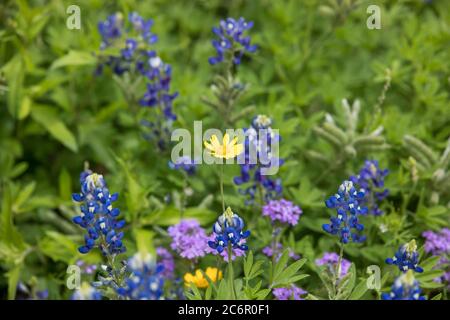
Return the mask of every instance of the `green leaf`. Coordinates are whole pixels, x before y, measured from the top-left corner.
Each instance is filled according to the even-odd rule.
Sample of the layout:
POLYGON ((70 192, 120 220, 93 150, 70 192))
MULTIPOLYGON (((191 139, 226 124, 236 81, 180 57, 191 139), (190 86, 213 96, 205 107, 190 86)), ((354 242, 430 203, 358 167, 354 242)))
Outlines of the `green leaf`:
MULTIPOLYGON (((287 261, 282 264, 276 264, 275 269, 274 276, 272 282, 272 287, 276 286, 287 285, 300 280, 308 276, 309 275, 296 275, 296 274, 306 261, 306 259, 301 259, 296 261, 290 265, 285 268, 284 267, 287 261), (281 265, 281 270, 280 268, 281 265)), ((284 250, 286 251, 282 254, 287 253, 288 255, 288 250, 284 250)), ((280 262, 283 257, 283 255, 280 259, 280 262)), ((289 255, 286 256, 289 258, 289 255)))
POLYGON ((431 270, 426 272, 424 271, 423 273, 417 274, 415 278, 420 282, 425 282, 430 281, 436 278, 438 278, 442 276, 444 272, 443 270, 431 270))
POLYGON ((185 289, 185 294, 188 299, 191 300, 203 300, 202 295, 198 288, 193 284, 192 283, 186 291, 185 289))
POLYGON ((77 251, 80 244, 81 246, 81 240, 79 244, 71 238, 67 236, 57 232, 53 231, 47 231, 44 237, 39 241, 38 246, 43 253, 55 261, 60 261, 68 264, 72 263, 81 257, 81 254, 77 251))
POLYGON ((13 209, 14 212, 20 212, 22 207, 30 197, 34 191, 36 186, 36 185, 35 181, 31 181, 33 182, 28 183, 25 187, 20 190, 14 202, 13 209))
POLYGON ((365 279, 361 281, 356 286, 349 297, 347 298, 350 300, 358 300, 366 293, 367 289, 367 284, 365 279))
POLYGON ((273 269, 273 278, 272 276, 273 281, 271 282, 275 282, 275 278, 276 280, 281 274, 284 268, 288 261, 289 257, 289 252, 287 248, 282 254, 278 261, 275 265, 273 269))
POLYGON ((440 293, 436 295, 432 298, 430 299, 433 300, 441 300, 442 298, 442 293, 440 293))
POLYGON ((22 98, 18 111, 17 118, 20 120, 22 120, 26 118, 30 113, 32 105, 32 101, 30 97, 28 96, 26 96, 22 98))
MULTIPOLYGON (((181 219, 181 215, 180 210, 172 206, 168 206, 154 212, 149 215, 142 218, 140 222, 144 225, 152 225, 154 224, 162 226, 169 226, 178 223, 181 219)), ((217 218, 217 214, 205 208, 192 207, 190 208, 186 208, 183 215, 184 218, 195 219, 201 224, 204 225, 212 222, 217 218)))
POLYGON ((218 290, 217 293, 217 299, 220 300, 226 300, 230 299, 231 295, 231 293, 226 279, 222 279, 219 284, 218 290))
POLYGON ((20 105, 22 103, 23 91, 24 74, 25 74, 24 62, 20 54, 17 54, 5 65, 3 69, 8 86, 7 103, 8 111, 14 118, 18 118, 20 105))
POLYGON ((437 264, 441 258, 440 256, 431 256, 419 264, 423 269, 425 273, 433 269, 437 264))
POLYGON ((68 66, 76 66, 91 65, 95 65, 97 60, 93 54, 89 52, 77 51, 70 51, 68 54, 54 61, 50 68, 51 69, 55 69, 68 66))
POLYGON ((16 295, 16 290, 18 282, 19 282, 22 265, 17 265, 6 273, 6 277, 8 278, 8 299, 10 300, 14 300, 16 295))
POLYGON ((0 234, 0 238, 6 245, 10 245, 17 248, 19 250, 24 250, 26 247, 21 235, 16 229, 13 223, 13 214, 12 209, 13 205, 12 202, 11 189, 9 184, 5 184, 3 191, 2 206, 1 215, 0 234))
POLYGON ((65 146, 74 152, 78 151, 78 146, 75 137, 62 121, 58 118, 57 111, 50 107, 46 106, 38 106, 36 105, 33 109, 31 114, 34 120, 43 126, 54 138, 60 142, 65 146))
POLYGON ((253 265, 253 252, 251 251, 250 250, 248 254, 244 259, 244 274, 246 278, 249 278, 249 276, 251 269, 253 265))

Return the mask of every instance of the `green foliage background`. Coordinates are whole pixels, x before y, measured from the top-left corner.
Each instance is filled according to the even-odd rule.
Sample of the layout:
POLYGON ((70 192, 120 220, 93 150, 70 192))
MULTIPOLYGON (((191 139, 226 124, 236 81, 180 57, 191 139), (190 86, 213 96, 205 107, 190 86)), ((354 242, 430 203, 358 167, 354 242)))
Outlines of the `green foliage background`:
MULTIPOLYGON (((421 246, 423 230, 436 230, 449 225, 450 204, 448 162, 441 160, 450 136, 450 1, 363 1, 352 11, 333 9, 333 1, 305 0, 220 1, 216 0, 164 1, 76 1, 81 9, 82 30, 66 29, 66 9, 74 1, 3 1, 0 5, 0 196, 1 201, 0 244, 0 298, 14 298, 18 281, 40 290, 48 287, 51 298, 67 298, 71 293, 64 287, 67 265, 81 258, 76 249, 82 241, 81 231, 69 220, 77 213, 70 194, 78 190, 78 175, 87 160, 93 169, 103 174, 111 190, 121 193, 119 205, 128 222, 126 245, 130 254, 135 251, 137 239, 153 239, 154 245, 167 244, 163 229, 178 221, 182 175, 167 168, 168 155, 161 154, 144 139, 126 100, 108 72, 98 77, 94 73, 100 38, 96 23, 113 13, 135 11, 155 21, 153 31, 160 37, 155 47, 163 59, 173 66, 173 88, 181 94, 175 101, 176 126, 193 130, 193 120, 202 120, 204 128, 221 126, 221 118, 201 101, 201 97, 211 95, 209 88, 215 70, 206 61, 213 53, 211 28, 226 16, 243 17, 256 23, 250 34, 260 50, 239 67, 239 79, 251 86, 238 107, 254 106, 254 113, 238 118, 235 127, 247 127, 253 115, 264 114, 271 116, 282 137, 281 154, 287 161, 278 174, 283 180, 284 196, 302 207, 303 214, 298 225, 287 233, 284 241, 308 260, 306 267, 311 275, 315 271, 314 260, 325 251, 337 250, 335 239, 321 231, 321 226, 332 213, 323 206, 323 200, 334 192, 341 181, 358 171, 366 158, 379 159, 381 167, 391 169, 386 183, 392 193, 384 204, 385 216, 365 219, 368 242, 363 245, 348 245, 344 256, 355 263, 361 279, 366 277, 365 268, 373 263, 382 266, 386 288, 391 284, 395 270, 384 265, 384 259, 391 256, 400 244, 415 237, 421 246), (361 100, 361 110, 356 132, 367 133, 382 124, 386 147, 369 149, 349 156, 322 138, 314 129, 321 126, 327 113, 332 114, 339 126, 345 129, 346 119, 341 107, 342 98, 361 100), (382 30, 369 30, 366 26, 368 4, 378 4, 382 11, 382 30), (378 115, 375 108, 386 82, 386 72, 390 72, 390 86, 378 115), (420 139, 424 145, 407 139, 405 134, 420 139), (172 194, 172 204, 166 204, 163 197, 172 194)), ((203 165, 189 182, 195 193, 188 200, 187 217, 196 217, 208 229, 221 210, 216 167, 203 165)), ((270 225, 251 207, 247 207, 230 179, 238 173, 237 166, 226 166, 225 201, 246 218, 253 233, 249 244, 256 256, 271 240, 270 225)), ((301 286, 320 295, 321 285, 318 277, 313 275, 301 282, 301 286)), ((420 281, 432 296, 443 289, 431 281, 436 274, 420 281)), ((96 264, 101 257, 91 254, 82 258, 96 264)), ((364 298, 375 298, 378 294, 367 292, 364 298)))

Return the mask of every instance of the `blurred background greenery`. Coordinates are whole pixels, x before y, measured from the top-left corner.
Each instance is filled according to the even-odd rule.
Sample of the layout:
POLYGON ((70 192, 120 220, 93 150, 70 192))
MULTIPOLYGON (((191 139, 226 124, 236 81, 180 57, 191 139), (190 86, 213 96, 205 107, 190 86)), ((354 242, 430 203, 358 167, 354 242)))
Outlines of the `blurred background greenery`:
MULTIPOLYGON (((363 273, 368 264, 383 264, 383 259, 391 255, 400 243, 419 237, 422 231, 448 226, 450 209, 448 162, 441 161, 450 133, 450 1, 359 1, 357 6, 346 6, 351 1, 281 0, 102 1, 87 0, 75 2, 81 9, 81 30, 66 29, 67 9, 75 1, 5 1, 0 4, 0 192, 1 206, 0 259, 0 298, 15 298, 18 282, 38 290, 49 289, 50 298, 68 298, 68 291, 63 289, 67 265, 81 258, 76 249, 82 240, 81 231, 69 221, 75 212, 70 193, 78 191, 78 176, 87 160, 92 169, 104 174, 111 190, 121 193, 119 204, 128 222, 127 245, 132 253, 140 230, 153 231, 157 244, 166 244, 161 229, 178 221, 179 191, 184 185, 182 174, 167 168, 168 154, 162 154, 143 138, 126 101, 110 73, 94 74, 100 42, 97 23, 113 13, 135 11, 145 18, 155 19, 153 31, 160 37, 154 48, 173 69, 172 89, 180 93, 173 110, 178 116, 175 126, 193 130, 193 120, 202 120, 204 128, 220 125, 221 118, 202 102, 201 97, 211 95, 209 88, 215 70, 207 62, 213 53, 211 28, 225 17, 243 17, 256 23, 250 33, 259 50, 240 65, 238 78, 251 86, 240 104, 255 106, 254 114, 268 114, 282 136, 281 155, 286 161, 279 174, 283 181, 284 196, 302 207, 304 213, 299 223, 291 232, 290 245, 311 262, 325 250, 333 250, 335 242, 320 229, 331 213, 323 205, 324 198, 334 192, 341 181, 359 170, 365 159, 376 159, 391 172, 386 183, 392 193, 386 202, 384 217, 368 217, 368 243, 363 247, 350 244, 347 253, 363 273), (338 126, 345 130, 348 125, 340 101, 360 99, 361 109, 355 130, 360 135, 384 126, 382 148, 365 148, 349 152, 346 144, 334 146, 320 132, 327 114, 331 114, 338 126), (369 30, 366 26, 368 4, 378 4, 381 9, 381 30, 369 30)), ((221 210, 215 167, 203 165, 189 183, 194 192, 187 201, 186 216, 198 218, 207 229, 221 210)), ((260 216, 245 204, 230 178, 238 174, 238 166, 226 167, 226 201, 247 218, 260 216)), ((268 224, 260 219, 248 219, 254 236, 250 243, 254 252, 268 243, 271 236, 268 224)), ((236 127, 248 127, 253 114, 237 120, 236 127)), ((92 254, 83 258, 94 264, 100 257, 92 254)), ((306 286, 317 287, 318 279, 312 276, 306 286)))

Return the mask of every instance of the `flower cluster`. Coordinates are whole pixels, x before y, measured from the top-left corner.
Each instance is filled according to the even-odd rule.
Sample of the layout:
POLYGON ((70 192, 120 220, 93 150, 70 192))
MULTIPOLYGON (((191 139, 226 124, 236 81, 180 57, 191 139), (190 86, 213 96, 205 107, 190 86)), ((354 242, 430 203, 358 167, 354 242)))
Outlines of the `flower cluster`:
POLYGON ((172 239, 171 248, 174 250, 182 257, 190 260, 195 259, 202 257, 206 254, 206 248, 205 244, 208 240, 208 238, 205 231, 196 220, 181 220, 179 224, 169 227, 168 232, 172 239))
POLYGON ((384 181, 389 172, 389 169, 380 169, 378 161, 374 160, 367 160, 357 176, 351 176, 350 179, 354 184, 361 188, 365 190, 365 195, 364 200, 360 203, 368 207, 370 213, 378 216, 384 213, 379 207, 379 203, 387 197, 389 193, 389 189, 384 189, 384 181))
POLYGON ((73 200, 81 203, 81 215, 73 218, 73 222, 87 230, 85 237, 85 245, 79 247, 79 253, 87 253, 95 247, 98 247, 104 255, 113 255, 122 253, 126 250, 122 243, 123 233, 119 231, 125 224, 125 220, 116 220, 120 213, 119 209, 112 206, 113 202, 118 199, 118 193, 110 194, 102 175, 86 170, 80 174, 81 193, 76 193, 72 195, 73 200))
POLYGON ((145 135, 146 138, 155 140, 158 146, 161 150, 165 150, 170 139, 171 130, 173 122, 177 118, 173 111, 173 101, 178 95, 178 93, 170 93, 171 75, 171 66, 163 62, 159 56, 154 51, 148 52, 148 59, 138 63, 138 69, 147 79, 147 90, 139 102, 141 106, 146 107, 154 108, 156 115, 154 121, 142 120, 141 124, 149 130, 145 135))
POLYGON ((425 252, 430 253, 436 256, 448 254, 450 253, 450 229, 444 228, 438 232, 428 231, 423 232, 422 235, 426 240, 424 246, 425 252))
POLYGON ((224 159, 230 159, 235 157, 239 155, 243 152, 243 144, 238 143, 238 137, 234 137, 231 141, 228 133, 223 135, 222 144, 219 141, 217 135, 212 135, 209 142, 204 140, 204 145, 205 147, 213 157, 224 159))
POLYGON ((152 33, 153 19, 145 20, 135 12, 131 12, 128 17, 129 28, 125 28, 124 19, 120 13, 109 16, 106 21, 99 23, 98 28, 102 38, 101 52, 110 49, 106 55, 99 57, 101 62, 96 73, 101 73, 104 65, 109 66, 118 75, 128 72, 134 77, 143 76, 146 80, 146 92, 139 101, 140 106, 154 108, 154 116, 151 120, 142 120, 141 123, 147 130, 144 136, 149 139, 154 140, 161 150, 165 150, 170 139, 172 124, 176 117, 172 109, 172 104, 178 93, 170 93, 171 75, 171 66, 163 62, 156 52, 149 47, 159 39, 152 33), (121 48, 119 55, 110 54, 111 49, 121 48))
POLYGON ((391 288, 391 293, 383 293, 381 297, 383 301, 384 300, 426 300, 426 296, 421 296, 421 289, 418 282, 414 277, 413 271, 409 270, 408 272, 404 273, 397 278, 391 288))
POLYGON ((120 55, 107 55, 104 62, 99 64, 97 72, 101 73, 104 65, 109 66, 115 74, 120 75, 127 71, 132 71, 133 67, 137 67, 133 63, 134 59, 139 60, 143 60, 147 51, 142 48, 147 45, 154 44, 157 40, 157 36, 150 31, 153 24, 152 19, 145 20, 134 12, 129 14, 128 21, 132 27, 131 30, 125 29, 125 22, 122 14, 118 13, 111 15, 104 21, 98 22, 98 30, 102 39, 100 46, 101 51, 108 49, 120 49, 120 55), (123 38, 125 35, 125 41, 123 38))
MULTIPOLYGON (((320 267, 321 266, 326 266, 327 270, 332 274, 334 275, 336 272, 337 265, 339 261, 339 256, 337 253, 331 252, 325 252, 322 257, 323 258, 317 259, 315 260, 315 264, 320 267)), ((336 277, 339 279, 346 275, 348 272, 351 266, 351 262, 349 260, 342 258, 341 263, 340 274, 336 277)))
POLYGON ((283 224, 289 224, 295 226, 298 222, 299 218, 302 213, 302 211, 299 207, 295 205, 290 201, 283 199, 278 200, 272 200, 267 203, 262 209, 262 215, 270 218, 273 223, 279 222, 283 224))
POLYGON ((450 251, 450 229, 446 228, 442 228, 439 232, 427 231, 423 232, 422 236, 426 239, 424 247, 426 253, 430 253, 434 256, 438 256, 441 258, 435 268, 443 269, 445 271, 442 277, 434 279, 437 282, 442 283, 442 282, 446 283, 450 289, 450 261, 449 257, 450 251))
POLYGON ((294 285, 289 286, 291 287, 279 288, 277 288, 273 289, 273 294, 277 301, 278 300, 305 300, 300 296, 307 294, 308 292, 294 285))
POLYGON ((271 128, 272 120, 268 117, 264 115, 258 115, 252 120, 251 127, 244 129, 245 133, 245 141, 244 146, 245 150, 244 157, 244 163, 240 165, 241 169, 240 176, 234 177, 234 183, 239 186, 247 183, 251 183, 246 189, 240 189, 240 193, 248 197, 246 203, 249 204, 253 203, 257 193, 261 192, 265 202, 280 196, 282 192, 282 188, 281 179, 276 178, 272 178, 268 175, 264 174, 265 170, 269 171, 271 167, 283 165, 283 159, 278 158, 272 151, 272 144, 278 143, 281 139, 279 135, 271 128))
POLYGON ((154 258, 149 254, 136 253, 136 254, 128 260, 128 267, 131 274, 125 281, 125 285, 117 289, 117 293, 124 298, 134 300, 159 300, 164 299, 164 278, 162 273, 164 268, 163 264, 156 264, 154 258))
POLYGON ((71 297, 71 300, 101 300, 102 296, 100 292, 98 291, 88 283, 87 282, 83 282, 80 287, 80 288, 75 291, 71 297))
POLYGON ((184 276, 185 286, 195 285, 198 288, 206 288, 210 285, 207 278, 214 283, 221 279, 222 279, 223 276, 222 271, 216 268, 208 267, 207 268, 204 273, 205 273, 206 277, 204 276, 203 272, 199 269, 195 270, 195 274, 187 273, 184 276))
POLYGON ((195 174, 196 170, 196 165, 194 161, 188 156, 182 156, 173 162, 169 160, 168 166, 169 164, 169 168, 176 170, 180 170, 180 169, 187 173, 188 175, 192 175, 195 174))
MULTIPOLYGON (((208 244, 210 242, 215 242, 216 236, 214 232, 208 236, 208 243, 207 243, 206 244, 206 253, 215 255, 219 255, 223 257, 225 262, 229 262, 228 255, 228 250, 223 250, 223 251, 219 253, 217 249, 214 249, 208 244)), ((231 251, 231 260, 233 261, 238 257, 244 256, 246 252, 242 250, 238 247, 233 247, 231 251)), ((246 244, 246 240, 247 239, 243 238, 240 241, 241 246, 246 244)))
POLYGON ((410 242, 403 245, 399 248, 394 257, 386 259, 386 263, 392 265, 397 265, 400 271, 405 272, 409 270, 413 270, 417 272, 423 272, 422 268, 418 266, 419 254, 418 256, 416 241, 412 239, 410 242))
POLYGON ((244 226, 244 222, 242 218, 238 215, 232 212, 232 210, 228 207, 225 212, 221 215, 215 223, 213 227, 214 239, 213 241, 208 241, 208 245, 213 249, 217 250, 218 253, 221 253, 229 247, 233 249, 238 249, 243 251, 247 251, 248 247, 245 243, 245 239, 250 235, 250 231, 243 231, 244 226))
POLYGON ((256 52, 257 46, 251 44, 251 37, 243 35, 245 31, 251 29, 253 26, 253 22, 248 22, 242 17, 237 20, 230 18, 221 21, 218 27, 213 27, 213 33, 219 38, 212 40, 212 44, 216 50, 216 57, 209 57, 209 62, 212 66, 225 60, 236 65, 240 65, 241 59, 245 52, 251 53, 256 52))
POLYGON ((348 243, 350 239, 354 242, 363 242, 366 237, 357 233, 364 229, 364 227, 359 221, 359 216, 367 213, 367 207, 361 207, 360 202, 364 199, 365 193, 363 189, 357 191, 351 181, 344 181, 339 188, 337 194, 328 198, 325 203, 328 208, 336 209, 337 217, 330 218, 331 224, 323 224, 323 230, 333 235, 339 235, 341 243, 348 243))
POLYGON ((173 279, 175 276, 174 272, 175 270, 175 263, 173 255, 166 249, 162 247, 159 247, 155 249, 158 257, 158 264, 162 265, 163 269, 161 273, 162 276, 168 279, 173 279))

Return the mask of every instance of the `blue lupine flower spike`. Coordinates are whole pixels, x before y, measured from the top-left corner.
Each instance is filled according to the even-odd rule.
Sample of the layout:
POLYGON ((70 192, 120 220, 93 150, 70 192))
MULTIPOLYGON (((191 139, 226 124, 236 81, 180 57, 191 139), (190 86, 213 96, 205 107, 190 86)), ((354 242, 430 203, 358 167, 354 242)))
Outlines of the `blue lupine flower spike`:
POLYGON ((409 271, 399 276, 395 281, 391 289, 391 293, 383 293, 381 297, 383 301, 384 300, 426 300, 426 296, 421 296, 422 291, 417 280, 415 280, 414 275, 412 270, 407 270, 409 271))
POLYGON ((419 257, 418 255, 416 241, 412 239, 410 242, 401 246, 395 254, 394 258, 387 258, 385 263, 392 265, 397 265, 401 272, 406 272, 409 270, 413 270, 419 273, 423 272, 423 269, 418 265, 418 261, 419 257))
POLYGON ((356 190, 352 181, 344 181, 340 186, 336 194, 328 198, 325 203, 328 208, 336 209, 337 215, 338 216, 330 218, 331 223, 322 225, 323 230, 333 235, 338 235, 342 243, 347 243, 351 240, 356 243, 364 241, 366 237, 359 234, 364 228, 363 224, 360 223, 359 216, 367 213, 367 208, 360 205, 361 200, 364 199, 364 189, 356 190))
POLYGON ((239 192, 247 197, 246 202, 247 205, 253 204, 258 193, 258 189, 262 190, 263 201, 266 203, 281 196, 283 190, 281 179, 268 175, 264 175, 262 170, 267 170, 273 166, 281 166, 285 160, 277 157, 276 153, 272 149, 272 144, 276 142, 280 141, 281 137, 271 129, 272 119, 265 115, 256 115, 253 119, 249 128, 244 129, 245 133, 244 150, 244 163, 240 165, 241 169, 240 176, 234 177, 234 183, 239 186, 247 186, 244 188, 239 188, 239 192), (265 159, 263 163, 260 159, 265 159))
POLYGON ((104 255, 112 255, 122 253, 126 250, 122 242, 123 232, 119 231, 125 224, 125 220, 117 220, 121 210, 117 208, 113 208, 113 204, 118 198, 118 193, 111 194, 102 175, 100 175, 89 170, 86 170, 80 174, 81 193, 76 193, 72 195, 73 200, 80 203, 81 214, 73 218, 73 222, 86 230, 85 240, 85 244, 78 248, 79 252, 85 254, 97 246, 104 255))
POLYGON ((365 195, 364 200, 361 202, 368 207, 370 213, 377 216, 382 215, 383 211, 379 207, 381 202, 389 195, 389 189, 384 188, 384 181, 389 172, 389 169, 380 169, 378 161, 374 160, 367 160, 357 176, 351 176, 350 179, 354 184, 361 188, 365 190, 365 195))
POLYGON ((164 265, 160 263, 157 263, 153 256, 148 253, 144 254, 139 252, 129 259, 128 266, 128 270, 131 274, 125 281, 125 285, 117 289, 119 295, 124 298, 134 300, 159 300, 164 299, 164 276, 163 278, 164 265))
POLYGON ((238 19, 228 18, 220 22, 219 27, 214 27, 213 32, 217 37, 217 39, 212 40, 212 44, 216 51, 216 56, 209 58, 209 64, 214 65, 223 62, 229 57, 234 65, 239 65, 244 54, 247 53, 252 53, 256 51, 257 47, 256 45, 252 45, 250 36, 245 36, 244 33, 253 27, 253 22, 248 22, 242 17, 238 19))
POLYGON ((222 253, 228 247, 229 243, 233 249, 239 249, 244 251, 248 251, 248 246, 244 244, 244 240, 250 235, 250 231, 243 231, 244 226, 244 222, 242 218, 238 215, 232 212, 229 206, 224 213, 220 216, 213 226, 213 230, 215 237, 213 241, 208 241, 208 245, 213 249, 217 250, 218 253, 222 253))

